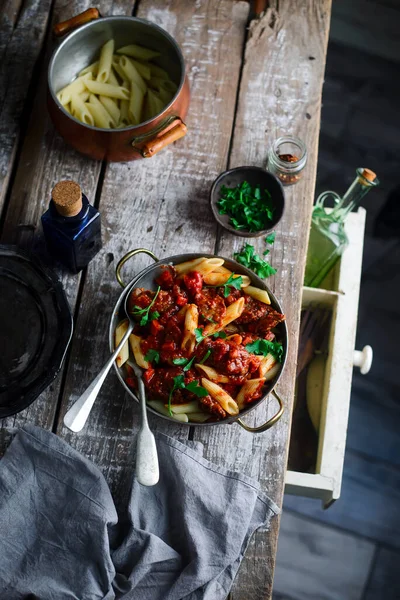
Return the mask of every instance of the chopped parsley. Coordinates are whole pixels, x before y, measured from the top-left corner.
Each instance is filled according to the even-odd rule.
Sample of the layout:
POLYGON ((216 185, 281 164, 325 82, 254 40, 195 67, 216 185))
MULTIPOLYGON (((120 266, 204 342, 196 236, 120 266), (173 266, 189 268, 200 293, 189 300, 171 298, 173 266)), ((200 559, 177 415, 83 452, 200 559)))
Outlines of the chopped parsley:
POLYGON ((186 358, 177 358, 172 360, 173 364, 181 366, 184 366, 183 370, 184 372, 188 371, 191 367, 196 357, 195 356, 190 359, 190 360, 186 358))
POLYGON ((227 214, 230 218, 230 223, 236 230, 245 230, 251 232, 256 232, 268 228, 273 218, 274 209, 270 192, 266 189, 262 190, 260 185, 252 186, 246 181, 245 181, 233 188, 222 186, 220 190, 220 198, 217 203, 218 210, 220 214, 227 214))
POLYGON ((204 397, 208 395, 208 391, 203 387, 199 383, 196 379, 186 385, 184 379, 184 375, 180 375, 173 378, 173 385, 168 398, 168 407, 169 415, 173 416, 171 407, 173 394, 177 389, 186 389, 194 394, 199 397, 204 397))
POLYGON ((254 246, 246 243, 242 250, 238 253, 233 254, 236 261, 250 269, 260 277, 264 279, 269 277, 277 272, 277 269, 273 268, 268 261, 264 260, 257 254, 255 252, 254 246))
POLYGON ((158 318, 161 315, 156 311, 150 313, 150 310, 154 303, 157 298, 161 288, 158 287, 157 291, 149 306, 142 308, 138 306, 134 306, 131 312, 132 312, 133 316, 137 317, 141 317, 139 322, 140 326, 144 326, 148 324, 148 322, 158 318))
MULTIPOLYGON (((225 288, 223 294, 226 299, 230 294, 230 289, 228 288, 232 287, 238 290, 240 290, 243 283, 243 279, 242 277, 237 275, 235 277, 235 273, 232 273, 224 284, 220 284, 215 286, 208 286, 211 287, 221 287, 225 288)), ((209 320, 215 323, 216 322, 209 319, 207 320, 209 320)))
POLYGON ((268 244, 273 245, 273 244, 275 240, 276 232, 272 232, 272 233, 267 236, 266 235, 265 242, 268 244))
POLYGON ((200 364, 204 364, 211 354, 211 349, 208 349, 206 353, 202 359, 199 363, 200 364))
POLYGON ((160 360, 160 354, 157 350, 153 349, 149 349, 145 356, 145 360, 152 363, 158 364, 160 360))
POLYGON ((195 335, 196 343, 198 344, 202 342, 206 337, 211 336, 211 337, 225 339, 228 335, 223 331, 212 333, 209 334, 204 336, 203 334, 203 330, 199 328, 195 328, 195 335))
POLYGON ((213 334, 212 335, 215 339, 219 338, 224 339, 228 336, 227 335, 224 331, 220 331, 213 334))
POLYGON ((283 358, 283 347, 280 342, 270 341, 263 339, 259 339, 246 345, 245 347, 247 351, 254 354, 266 356, 267 354, 271 354, 279 361, 277 362, 282 362, 283 358))

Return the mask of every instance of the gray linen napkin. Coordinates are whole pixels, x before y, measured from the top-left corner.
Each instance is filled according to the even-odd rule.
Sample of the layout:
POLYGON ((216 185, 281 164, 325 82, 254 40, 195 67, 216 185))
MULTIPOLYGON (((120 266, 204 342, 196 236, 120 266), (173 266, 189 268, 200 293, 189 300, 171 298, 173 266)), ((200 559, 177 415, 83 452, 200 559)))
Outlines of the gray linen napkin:
POLYGON ((128 512, 119 521, 112 497, 104 478, 97 467, 52 433, 27 424, 16 435, 0 464, 0 600, 115 600, 225 600, 253 532, 262 525, 267 526, 271 517, 280 510, 259 488, 258 483, 243 475, 217 467, 201 457, 202 444, 183 444, 162 434, 156 435, 160 464, 160 483, 148 489, 133 481, 128 512))

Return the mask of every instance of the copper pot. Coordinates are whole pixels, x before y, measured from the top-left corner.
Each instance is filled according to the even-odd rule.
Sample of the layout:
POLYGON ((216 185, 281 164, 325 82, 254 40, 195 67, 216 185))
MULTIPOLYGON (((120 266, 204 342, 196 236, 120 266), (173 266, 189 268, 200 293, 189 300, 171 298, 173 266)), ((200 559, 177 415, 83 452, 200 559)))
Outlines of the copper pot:
POLYGON ((77 150, 94 159, 113 161, 128 161, 150 157, 169 144, 184 136, 187 130, 183 120, 186 116, 190 97, 189 85, 185 72, 185 64, 180 48, 172 37, 160 27, 146 20, 133 17, 120 16, 101 18, 97 9, 92 8, 54 27, 54 31, 57 36, 68 35, 53 53, 48 70, 48 109, 55 127, 65 140, 77 150), (75 78, 80 71, 97 59, 101 46, 111 38, 115 40, 117 48, 132 43, 137 43, 162 52, 157 63, 168 71, 178 86, 175 96, 159 115, 139 125, 113 130, 94 127, 80 122, 65 110, 56 97, 56 93, 75 78))

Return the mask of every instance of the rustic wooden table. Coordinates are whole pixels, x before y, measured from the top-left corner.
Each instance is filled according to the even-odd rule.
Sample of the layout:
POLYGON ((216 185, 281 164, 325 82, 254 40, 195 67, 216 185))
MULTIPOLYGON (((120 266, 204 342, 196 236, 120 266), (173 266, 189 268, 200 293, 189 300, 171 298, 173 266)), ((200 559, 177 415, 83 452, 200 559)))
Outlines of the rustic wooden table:
MULTIPOLYGON (((99 163, 78 155, 56 134, 46 112, 47 64, 55 43, 51 33, 51 25, 89 8, 87 0, 3 0, 0 46, 1 67, 0 96, 0 175, 1 241, 44 252, 39 219, 47 207, 53 185, 61 179, 75 179, 102 213, 103 248, 84 273, 74 277, 59 270, 75 319, 75 334, 63 371, 53 384, 25 411, 1 422, 0 440, 3 451, 14 430, 28 421, 54 431, 101 467, 119 505, 124 502, 133 472, 132 455, 139 410, 124 393, 114 373, 109 375, 85 428, 80 434, 72 434, 62 424, 63 415, 96 374, 108 355, 107 332, 112 309, 120 290, 114 274, 117 261, 129 248, 147 246, 160 257, 186 252, 213 252, 230 258, 244 241, 218 229, 209 210, 208 193, 211 182, 223 169, 240 165, 265 166, 269 142, 283 133, 294 133, 306 142, 310 158, 303 180, 291 188, 286 188, 286 212, 278 227, 271 260, 279 273, 268 281, 286 312, 290 338, 288 363, 278 389, 286 404, 285 416, 268 433, 252 434, 235 425, 190 431, 152 416, 150 426, 182 439, 188 436, 203 442, 208 459, 258 478, 266 492, 280 505, 282 500, 291 417, 302 283, 316 171, 321 98, 330 13, 330 0, 272 0, 264 16, 251 18, 249 2, 229 0, 102 0, 97 7, 103 15, 132 14, 154 21, 173 35, 182 48, 190 81, 192 97, 187 123, 189 135, 152 159, 128 163, 99 163)), ((276 518, 269 531, 258 531, 253 538, 230 596, 231 600, 270 598, 279 524, 276 518)), ((250 425, 263 423, 277 409, 272 398, 252 413, 248 420, 250 425)), ((132 273, 145 266, 139 260, 129 267, 132 273)), ((260 252, 265 249, 262 237, 254 243, 260 252)))

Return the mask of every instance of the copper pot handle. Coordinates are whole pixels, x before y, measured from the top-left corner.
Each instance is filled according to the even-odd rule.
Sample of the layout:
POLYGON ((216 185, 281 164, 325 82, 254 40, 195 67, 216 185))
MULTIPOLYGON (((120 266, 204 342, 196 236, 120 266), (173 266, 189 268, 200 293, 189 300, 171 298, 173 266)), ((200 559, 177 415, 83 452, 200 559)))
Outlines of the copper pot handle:
POLYGON ((121 258, 117 265, 116 270, 116 278, 119 284, 124 288, 127 285, 123 281, 121 275, 121 270, 124 265, 129 259, 138 254, 144 253, 150 256, 156 262, 160 261, 154 254, 153 252, 147 249, 143 248, 139 248, 130 251, 121 258))
POLYGON ((53 28, 53 32, 55 36, 60 37, 70 32, 74 29, 91 21, 100 18, 100 14, 97 8, 92 7, 81 13, 72 17, 65 21, 55 24, 53 28))
POLYGON ((257 427, 251 427, 244 423, 241 419, 237 419, 237 423, 247 431, 254 433, 260 433, 265 431, 272 427, 281 417, 284 411, 283 401, 275 390, 272 390, 271 394, 275 397, 279 404, 279 409, 277 413, 270 419, 262 425, 257 427))
POLYGON ((135 146, 137 139, 134 140, 132 144, 134 149, 138 151, 142 156, 144 158, 150 158, 168 145, 185 136, 187 132, 187 127, 178 116, 170 121, 166 128, 161 131, 156 137, 144 143, 140 148, 135 146))

